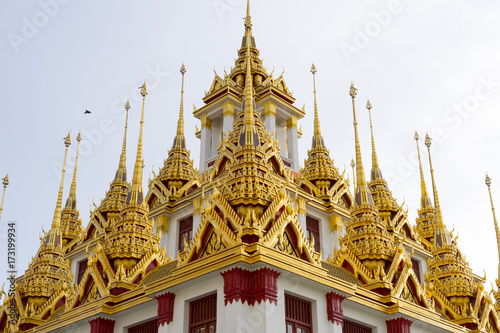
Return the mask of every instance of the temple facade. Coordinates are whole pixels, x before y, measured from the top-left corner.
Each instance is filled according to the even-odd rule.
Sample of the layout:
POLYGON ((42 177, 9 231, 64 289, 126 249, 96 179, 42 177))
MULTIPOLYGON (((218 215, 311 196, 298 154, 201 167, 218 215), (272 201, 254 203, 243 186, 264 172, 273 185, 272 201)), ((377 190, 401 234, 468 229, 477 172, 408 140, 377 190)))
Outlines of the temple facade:
MULTIPOLYGON (((430 151, 432 140, 427 135, 423 141, 428 150, 428 156, 420 156, 418 132, 414 135, 420 166, 421 199, 415 223, 409 223, 408 213, 394 197, 378 163, 370 101, 366 106, 370 121, 372 161, 368 178, 363 164, 358 129, 357 90, 353 84, 346 88, 346 98, 351 98, 355 148, 352 180, 338 170, 322 136, 315 80, 316 66, 311 67, 314 102, 314 124, 314 133, 303 165, 299 163, 298 146, 301 133, 297 123, 306 113, 294 105, 295 100, 282 74, 276 78, 263 65, 252 29, 250 4, 248 0, 242 41, 233 68, 222 77, 216 74, 203 99, 204 105, 192 113, 202 124, 195 134, 200 140, 200 165, 195 169, 186 142, 184 128, 184 81, 188 69, 181 67, 181 91, 177 130, 163 165, 147 184, 143 184, 143 138, 145 103, 148 93, 146 82, 141 87, 142 104, 139 136, 132 177, 127 176, 126 156, 128 116, 125 121, 123 144, 117 170, 103 199, 92 209, 89 221, 81 221, 77 205, 77 154, 69 195, 63 205, 64 167, 50 230, 40 237, 40 246, 25 273, 16 280, 14 294, 5 295, 0 311, 0 333, 19 332, 161 333, 174 332, 205 333, 225 332, 258 333, 314 333, 500 332, 500 291, 485 291, 485 279, 474 274, 457 244, 456 238, 448 231, 440 205, 430 151), (431 176, 429 190, 423 173, 428 168, 431 176)), ((492 200, 493 219, 499 245, 500 235, 492 200)), ((64 166, 71 139, 69 134, 65 139, 64 166)), ((124 107, 127 117, 130 106, 128 102, 124 107)), ((351 110, 346 110, 345 117, 351 117, 351 110)), ((491 181, 487 176, 486 184, 490 189, 491 181)))

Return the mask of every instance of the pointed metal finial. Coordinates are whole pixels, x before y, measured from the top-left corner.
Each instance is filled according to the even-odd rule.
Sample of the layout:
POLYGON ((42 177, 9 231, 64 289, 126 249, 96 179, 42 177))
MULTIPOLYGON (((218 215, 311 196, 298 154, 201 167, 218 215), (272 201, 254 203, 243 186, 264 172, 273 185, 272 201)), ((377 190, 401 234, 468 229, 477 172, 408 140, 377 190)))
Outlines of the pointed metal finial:
POLYGON ((425 144, 429 149, 431 145, 431 140, 432 140, 428 135, 426 132, 425 144))
POLYGON ((3 187, 6 188, 9 184, 8 174, 6 174, 6 175, 2 180, 3 187))
POLYGON ((64 143, 66 147, 66 148, 70 146, 71 145, 71 141, 70 132, 68 132, 68 134, 64 139, 64 143))
POLYGON ((186 69, 184 63, 183 63, 180 69, 180 72, 183 76, 186 72, 186 69))
POLYGON ((247 31, 251 31, 252 25, 252 23, 250 13, 250 0, 247 0, 247 7, 245 20, 244 24, 246 32, 247 31))
POLYGON ((129 100, 128 99, 124 107, 127 112, 128 112, 131 107, 130 104, 129 100))
POLYGON ((148 93, 147 88, 145 80, 143 84, 140 88, 141 90, 140 92, 142 97, 144 98, 148 93))
POLYGON ((349 94, 353 99, 355 98, 357 94, 357 90, 354 86, 352 80, 351 83, 349 94))
POLYGON ((370 111, 372 107, 372 106, 369 100, 367 100, 366 108, 370 111))
POLYGON ((317 70, 313 62, 310 70, 313 75, 316 74, 317 70))
POLYGON ((415 131, 414 138, 416 141, 418 158, 419 162, 419 166, 421 182, 421 204, 420 209, 423 210, 427 208, 431 208, 432 206, 430 199, 428 195, 425 181, 424 176, 422 165, 420 152, 418 140, 420 138, 417 131, 415 131))
POLYGON ((497 247, 499 256, 498 273, 498 278, 496 281, 497 285, 500 289, 500 231, 497 220, 494 206, 490 187, 491 185, 491 178, 486 173, 485 184, 487 185, 490 198, 491 206, 491 208, 493 215, 495 229, 497 241, 497 247))
POLYGON ((380 169, 378 163, 378 157, 376 152, 374 136, 373 131, 373 127, 372 123, 371 112, 372 106, 369 100, 368 99, 366 106, 367 109, 369 113, 370 129, 371 133, 372 153, 372 171, 371 176, 372 180, 381 179, 383 179, 381 170, 380 169))

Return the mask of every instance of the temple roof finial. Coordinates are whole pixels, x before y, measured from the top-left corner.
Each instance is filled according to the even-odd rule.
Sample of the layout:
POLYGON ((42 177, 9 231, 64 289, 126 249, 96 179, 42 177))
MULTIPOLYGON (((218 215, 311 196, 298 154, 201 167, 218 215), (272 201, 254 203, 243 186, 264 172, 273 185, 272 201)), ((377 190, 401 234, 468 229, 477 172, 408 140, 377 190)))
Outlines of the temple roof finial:
POLYGON ((182 74, 181 95, 180 106, 179 117, 178 121, 176 137, 174 139, 174 143, 173 147, 178 147, 183 148, 185 147, 184 132, 183 108, 184 83, 184 74, 186 73, 186 69, 183 63, 180 69, 180 73, 182 74))
POLYGON ((423 210, 423 209, 432 207, 429 196, 428 195, 422 166, 420 153, 418 139, 419 141, 419 136, 416 130, 415 133, 414 138, 416 141, 418 158, 419 162, 420 175, 421 181, 421 205, 420 209, 423 210))
POLYGON ((70 134, 69 132, 68 134, 64 139, 64 143, 66 148, 65 151, 62 173, 60 185, 58 195, 56 206, 54 213, 52 225, 52 229, 58 229, 60 228, 61 218, 61 211, 63 191, 64 181, 67 154, 69 146, 71 145, 71 141, 70 134))
POLYGON ((436 227, 434 241, 434 248, 437 245, 441 246, 450 245, 451 243, 450 237, 445 227, 442 215, 442 213, 439 201, 437 189, 434 176, 434 172, 432 164, 430 149, 431 143, 431 138, 426 134, 425 144, 428 149, 429 160, 433 190, 435 211, 436 227))
POLYGON ((372 106, 369 100, 368 99, 366 106, 368 110, 369 114, 370 126, 371 135, 372 153, 372 163, 371 180, 373 181, 377 179, 378 179, 382 180, 383 178, 382 173, 379 167, 378 161, 378 157, 376 152, 374 136, 373 131, 373 127, 372 123, 371 112, 372 106))
POLYGON ((144 199, 142 184, 143 158, 142 159, 143 139, 144 110, 146 96, 148 93, 147 88, 145 80, 143 84, 140 88, 141 89, 140 93, 143 98, 139 137, 138 144, 136 162, 135 160, 134 172, 131 186, 127 195, 126 203, 130 205, 131 204, 141 205, 143 203, 144 199))
POLYGON ((313 82, 314 104, 314 130, 313 145, 312 143, 313 148, 317 146, 324 146, 323 144, 323 140, 321 135, 320 124, 318 113, 317 100, 316 94, 315 79, 315 75, 317 71, 316 67, 315 67, 314 63, 313 63, 310 70, 313 75, 313 82))
POLYGON ((75 198, 75 202, 76 200, 76 184, 77 170, 77 166, 79 154, 79 150, 80 142, 82 139, 81 133, 79 133, 76 138, 78 143, 77 144, 77 150, 75 162, 73 177, 71 185, 69 197, 71 198, 75 198))
POLYGON ((128 114, 130 107, 131 109, 130 103, 128 99, 124 107, 126 111, 126 117, 124 131, 124 136, 123 140, 122 151, 120 157, 119 167, 117 172, 116 175, 115 180, 120 179, 124 181, 126 181, 126 142, 128 123, 128 114))
POLYGON ((258 134, 255 128, 254 109, 253 82, 253 78, 251 72, 251 62, 250 45, 247 43, 246 66, 245 88, 244 91, 244 122, 241 131, 239 143, 243 146, 257 146, 259 142, 258 134))
POLYGON ((3 191, 2 200, 0 206, 0 219, 2 213, 4 200, 6 189, 9 184, 8 173, 2 180, 3 187, 3 191))
POLYGON ((246 15, 244 23, 245 29, 246 31, 250 31, 251 33, 252 23, 250 13, 250 0, 247 0, 247 8, 246 15))
POLYGON ((364 205, 366 204, 372 207, 373 203, 369 189, 367 187, 362 160, 361 150, 360 146, 356 115, 355 104, 355 98, 357 94, 357 90, 351 81, 350 89, 349 93, 352 99, 353 109, 353 122, 355 134, 355 141, 356 163, 356 175, 357 181, 355 195, 355 201, 358 206, 364 205))
POLYGON ((494 206, 490 187, 491 185, 491 178, 486 173, 485 184, 487 185, 490 198, 491 206, 494 222, 497 241, 497 245, 499 256, 498 276, 497 285, 498 287, 500 284, 500 235, 500 231, 497 220, 494 206))

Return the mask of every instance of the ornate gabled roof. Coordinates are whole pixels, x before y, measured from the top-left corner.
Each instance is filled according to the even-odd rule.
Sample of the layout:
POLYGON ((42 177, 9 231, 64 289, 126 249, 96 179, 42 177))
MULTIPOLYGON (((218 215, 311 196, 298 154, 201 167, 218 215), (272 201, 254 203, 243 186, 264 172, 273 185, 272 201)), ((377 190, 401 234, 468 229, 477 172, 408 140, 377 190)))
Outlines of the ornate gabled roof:
POLYGON ((48 310, 46 304, 53 306, 52 302, 54 297, 63 297, 63 291, 68 288, 71 284, 73 276, 68 263, 64 257, 64 252, 61 228, 61 210, 64 180, 65 171, 68 148, 71 142, 69 133, 64 142, 66 147, 61 179, 56 206, 52 223, 51 230, 45 234, 41 241, 40 247, 25 273, 22 281, 19 285, 18 294, 21 300, 18 306, 22 308, 21 312, 27 312, 27 316, 41 321, 48 310))
POLYGON ((351 84, 350 90, 353 106, 353 114, 355 137, 356 161, 356 175, 357 181, 355 199, 351 211, 351 221, 346 223, 346 233, 341 239, 341 243, 345 251, 351 252, 357 259, 363 263, 367 270, 372 272, 385 270, 386 262, 390 262, 395 253, 395 249, 393 241, 387 230, 386 225, 380 219, 378 211, 373 202, 370 190, 366 183, 360 147, 355 106, 355 98, 357 94, 357 89, 351 84))
POLYGON ((425 143, 428 149, 429 161, 430 166, 434 197, 436 226, 434 236, 434 241, 432 249, 433 258, 428 260, 428 271, 425 275, 426 284, 431 284, 445 296, 448 298, 451 303, 458 307, 467 306, 478 291, 472 275, 472 271, 464 257, 461 253, 456 243, 456 239, 452 239, 443 221, 436 184, 434 178, 434 173, 430 151, 431 141, 430 137, 426 135, 425 143))
MULTIPOLYGON (((307 152, 308 156, 304 163, 304 168, 300 170, 300 179, 306 180, 316 188, 313 188, 313 193, 325 200, 330 200, 332 197, 331 189, 337 181, 344 181, 340 175, 338 170, 335 166, 329 152, 325 145, 321 133, 316 94, 315 77, 317 70, 314 64, 312 64, 311 71, 313 75, 314 103, 314 132, 311 149, 307 152)), ((349 186, 345 185, 346 189, 349 186)))
POLYGON ((434 242, 434 236, 436 225, 435 215, 435 211, 428 194, 423 171, 419 147, 418 141, 420 137, 416 131, 414 138, 415 138, 417 146, 417 152, 419 161, 419 165, 421 182, 421 194, 420 207, 418 210, 418 216, 416 219, 416 227, 417 231, 422 238, 421 241, 425 245, 427 249, 430 249, 434 242))
POLYGON ((143 98, 137 154, 134 169, 134 174, 131 185, 129 189, 125 203, 122 207, 119 218, 113 226, 112 230, 106 235, 104 243, 104 250, 108 258, 113 265, 115 272, 121 270, 126 276, 133 269, 137 269, 138 265, 143 262, 144 258, 159 251, 158 245, 160 240, 160 236, 153 233, 153 221, 148 218, 148 214, 149 208, 145 200, 142 187, 142 177, 143 161, 142 156, 143 142, 144 109, 146 93, 148 93, 145 81, 141 88, 141 94, 143 98))
POLYGON ((82 139, 80 132, 76 138, 78 142, 77 149, 74 171, 69 195, 64 208, 62 211, 61 222, 61 229, 63 242, 63 246, 65 246, 78 238, 83 231, 82 226, 82 222, 79 216, 79 212, 77 208, 76 190, 77 168, 79 154, 79 150, 80 142, 82 139))
POLYGON ((125 202, 130 185, 127 181, 126 160, 126 143, 128 123, 128 114, 130 107, 129 101, 127 101, 124 107, 126 111, 126 115, 122 148, 119 161, 119 165, 109 189, 106 193, 104 199, 100 202, 99 206, 94 205, 94 211, 91 211, 91 220, 86 229, 82 242, 90 238, 94 232, 98 231, 101 236, 105 230, 111 230, 113 224, 118 218, 120 212, 125 202))
POLYGON ((188 191, 195 189, 197 186, 197 178, 198 170, 194 169, 193 162, 190 158, 190 152, 187 148, 184 133, 184 106, 183 102, 184 86, 184 75, 186 71, 184 63, 180 70, 182 76, 181 95, 179 116, 176 135, 174 138, 172 147, 168 153, 168 157, 165 161, 163 167, 153 181, 149 182, 149 192, 146 200, 152 207, 157 205, 151 205, 156 199, 159 200, 159 204, 165 201, 174 200, 186 195, 188 191))
POLYGON ((368 185, 371 193, 374 204, 378 211, 380 218, 386 225, 388 230, 404 237, 408 237, 415 240, 419 237, 414 234, 413 230, 410 226, 407 217, 407 213, 392 195, 387 182, 383 177, 381 169, 378 162, 378 156, 376 151, 371 112, 372 106, 369 100, 366 105, 369 115, 371 136, 372 156, 372 165, 370 181, 368 185))

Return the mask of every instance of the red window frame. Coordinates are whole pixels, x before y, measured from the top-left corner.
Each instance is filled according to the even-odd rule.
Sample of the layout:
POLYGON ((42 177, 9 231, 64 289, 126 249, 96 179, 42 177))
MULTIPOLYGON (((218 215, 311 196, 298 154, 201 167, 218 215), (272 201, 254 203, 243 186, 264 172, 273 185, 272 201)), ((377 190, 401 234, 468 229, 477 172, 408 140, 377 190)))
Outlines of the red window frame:
POLYGON ((188 243, 191 241, 193 232, 193 216, 191 215, 189 216, 184 218, 180 220, 179 221, 179 237, 178 248, 181 253, 184 249, 184 239, 186 236, 188 243))
POLYGON ((318 252, 320 251, 320 234, 319 225, 320 221, 319 220, 307 215, 306 218, 306 225, 307 237, 310 243, 312 237, 314 234, 315 246, 315 251, 318 252))
POLYGON ((86 259, 79 262, 78 263, 77 281, 77 284, 79 284, 83 277, 87 268, 88 263, 88 259, 86 259))
POLYGON ((347 320, 344 317, 343 324, 343 328, 342 332, 345 333, 372 333, 372 328, 347 320))
POLYGON ((148 322, 143 323, 133 327, 128 328, 128 333, 157 333, 158 331, 158 327, 157 320, 155 319, 148 322))
POLYGON ((412 267, 417 278, 417 279, 421 284, 420 271, 420 263, 417 259, 411 258, 412 267))
POLYGON ((312 320, 311 302, 306 301, 302 299, 286 294, 285 295, 285 315, 286 333, 313 333, 312 320))
POLYGON ((190 301, 189 308, 189 333, 216 333, 217 305, 217 295, 216 293, 191 302, 190 301))

